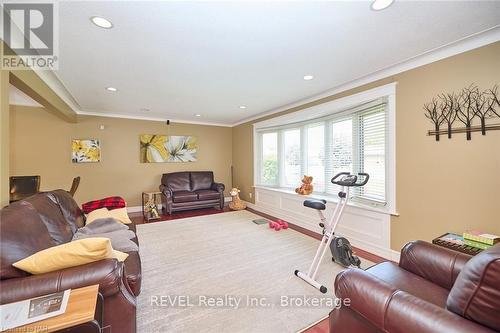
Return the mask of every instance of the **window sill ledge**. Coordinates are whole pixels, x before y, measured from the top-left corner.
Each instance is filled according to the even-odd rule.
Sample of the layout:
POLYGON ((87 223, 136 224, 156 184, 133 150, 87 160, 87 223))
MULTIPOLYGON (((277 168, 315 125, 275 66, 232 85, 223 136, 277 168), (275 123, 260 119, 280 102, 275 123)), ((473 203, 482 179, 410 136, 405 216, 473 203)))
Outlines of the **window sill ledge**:
MULTIPOLYGON (((259 185, 255 185, 254 188, 259 189, 283 193, 290 195, 303 197, 305 201, 305 199, 323 199, 329 202, 337 204, 339 200, 337 196, 331 195, 326 195, 315 193, 310 194, 312 195, 299 195, 295 193, 296 192, 287 188, 273 187, 259 185)), ((400 216, 396 211, 391 210, 387 207, 374 206, 358 202, 349 201, 346 206, 350 206, 365 210, 389 215, 394 216, 400 216)))

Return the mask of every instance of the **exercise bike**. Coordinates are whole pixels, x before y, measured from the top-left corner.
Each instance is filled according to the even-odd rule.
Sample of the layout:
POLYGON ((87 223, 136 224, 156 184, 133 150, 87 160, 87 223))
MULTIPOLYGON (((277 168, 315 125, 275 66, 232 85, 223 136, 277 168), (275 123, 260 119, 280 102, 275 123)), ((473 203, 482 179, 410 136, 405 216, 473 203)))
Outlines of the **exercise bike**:
POLYGON ((334 232, 342 216, 345 207, 349 199, 350 187, 361 187, 367 184, 370 176, 366 173, 358 173, 358 175, 352 175, 348 172, 341 172, 334 176, 331 181, 333 183, 342 187, 338 193, 339 201, 328 224, 323 212, 326 208, 326 200, 305 200, 303 204, 307 207, 317 210, 321 221, 320 226, 323 231, 323 236, 312 263, 307 274, 295 269, 294 274, 323 293, 327 293, 327 288, 315 280, 319 267, 328 247, 330 247, 333 261, 345 267, 355 266, 360 268, 361 261, 358 257, 352 254, 352 249, 348 240, 343 237, 335 237, 334 232), (363 179, 359 180, 360 175, 363 179))

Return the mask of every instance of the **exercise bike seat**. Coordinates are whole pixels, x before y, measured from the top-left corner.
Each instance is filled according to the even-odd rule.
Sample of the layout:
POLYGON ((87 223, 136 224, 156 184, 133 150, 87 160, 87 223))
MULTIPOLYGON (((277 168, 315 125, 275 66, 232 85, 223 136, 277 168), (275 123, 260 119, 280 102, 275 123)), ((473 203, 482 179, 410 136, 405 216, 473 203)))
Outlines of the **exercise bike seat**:
POLYGON ((326 200, 322 199, 310 199, 304 201, 303 204, 306 207, 312 208, 318 210, 325 210, 326 208, 326 200))

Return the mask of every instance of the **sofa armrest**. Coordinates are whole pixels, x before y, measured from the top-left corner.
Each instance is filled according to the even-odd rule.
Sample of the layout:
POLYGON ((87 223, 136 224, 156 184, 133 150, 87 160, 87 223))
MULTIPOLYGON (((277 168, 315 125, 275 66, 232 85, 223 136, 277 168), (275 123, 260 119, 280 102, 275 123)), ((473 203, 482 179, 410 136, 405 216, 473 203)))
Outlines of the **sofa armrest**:
POLYGON ((173 193, 170 187, 166 186, 168 185, 161 184, 159 187, 160 192, 162 192, 167 198, 171 198, 173 193))
POLYGON ((358 269, 347 269, 337 275, 335 282, 335 294, 343 301, 349 299, 349 308, 355 311, 375 326, 382 329, 384 325, 385 313, 386 307, 393 295, 397 290, 369 273, 358 269))
POLYGON ((399 265, 402 268, 415 274, 440 286, 449 290, 451 289, 458 275, 471 256, 422 241, 415 241, 406 244, 402 250, 399 265))
POLYGON ((335 281, 335 287, 336 295, 345 303, 346 298, 350 300, 349 309, 354 311, 381 331, 394 333, 413 332, 429 333, 444 332, 494 332, 487 328, 466 319, 451 312, 391 286, 385 282, 367 272, 357 269, 348 269, 338 275, 335 281))
POLYGON ((96 262, 52 272, 36 275, 32 275, 25 277, 8 279, 0 281, 0 304, 4 304, 49 294, 69 289, 73 289, 96 284, 99 284, 99 292, 105 297, 116 294, 120 292, 127 298, 133 299, 128 287, 125 283, 123 263, 119 262, 115 259, 104 259, 96 262))
POLYGON ((216 190, 218 192, 222 193, 225 189, 225 185, 221 183, 216 183, 214 182, 211 187, 212 190, 216 190))

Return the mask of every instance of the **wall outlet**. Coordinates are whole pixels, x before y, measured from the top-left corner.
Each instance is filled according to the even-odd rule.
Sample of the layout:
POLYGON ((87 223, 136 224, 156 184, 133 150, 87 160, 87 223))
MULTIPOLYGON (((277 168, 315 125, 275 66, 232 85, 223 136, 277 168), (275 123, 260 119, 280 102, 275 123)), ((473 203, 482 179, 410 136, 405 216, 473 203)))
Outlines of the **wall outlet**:
POLYGON ((251 192, 249 192, 249 198, 252 199, 253 195, 253 193, 251 192))

